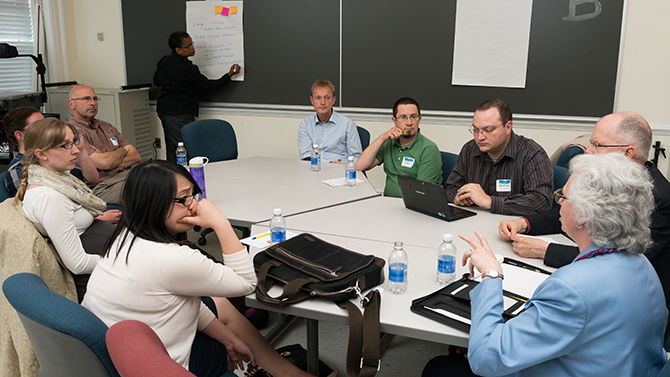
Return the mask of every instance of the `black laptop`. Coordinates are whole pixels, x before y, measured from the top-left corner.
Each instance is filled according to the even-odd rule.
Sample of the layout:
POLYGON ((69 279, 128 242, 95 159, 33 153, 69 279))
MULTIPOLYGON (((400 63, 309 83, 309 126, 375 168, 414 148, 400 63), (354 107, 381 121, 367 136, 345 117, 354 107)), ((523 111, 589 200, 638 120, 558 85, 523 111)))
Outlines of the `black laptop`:
POLYGON ((476 215, 476 212, 463 209, 448 204, 445 189, 439 185, 422 181, 404 176, 398 174, 397 178, 404 204, 409 209, 434 217, 447 221, 452 221, 476 215))

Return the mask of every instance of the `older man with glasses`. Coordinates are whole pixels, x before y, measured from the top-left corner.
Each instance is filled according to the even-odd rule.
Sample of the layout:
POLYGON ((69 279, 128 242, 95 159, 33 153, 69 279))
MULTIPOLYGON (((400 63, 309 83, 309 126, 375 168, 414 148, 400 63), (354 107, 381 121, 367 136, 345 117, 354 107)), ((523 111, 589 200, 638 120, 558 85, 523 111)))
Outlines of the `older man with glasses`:
POLYGON ((470 131, 475 137, 463 146, 452 172, 446 182, 446 192, 448 200, 463 206, 477 206, 488 209, 493 213, 512 215, 530 215, 550 209, 552 204, 553 178, 553 170, 547 154, 541 146, 531 139, 515 134, 512 130, 512 113, 508 105, 500 99, 490 99, 480 104, 475 111, 470 131))
MULTIPOLYGON (((652 141, 652 132, 650 126, 642 116, 629 112, 621 112, 605 116, 597 122, 590 138, 590 145, 584 153, 590 154, 609 153, 615 152, 624 154, 628 158, 644 166, 652 177, 654 188, 655 209, 652 215, 652 222, 650 227, 652 243, 645 254, 652 264, 660 278, 666 297, 666 305, 670 308, 670 183, 648 158, 652 141)), ((504 240, 513 242, 513 250, 523 257, 543 259, 545 264, 552 267, 561 267, 570 263, 579 253, 577 247, 546 242, 540 239, 520 236, 520 234, 538 235, 562 233, 558 207, 549 211, 519 219, 500 221, 499 232, 504 240)), ((670 335, 670 331, 666 330, 666 338, 670 335)))
POLYGON ((98 171, 100 182, 92 188, 93 194, 108 203, 118 204, 128 170, 131 166, 142 161, 139 153, 122 135, 114 126, 107 122, 95 118, 98 112, 98 103, 100 99, 96 94, 93 88, 85 85, 77 85, 70 90, 68 104, 73 112, 68 122, 76 126, 85 141, 84 147, 98 171))

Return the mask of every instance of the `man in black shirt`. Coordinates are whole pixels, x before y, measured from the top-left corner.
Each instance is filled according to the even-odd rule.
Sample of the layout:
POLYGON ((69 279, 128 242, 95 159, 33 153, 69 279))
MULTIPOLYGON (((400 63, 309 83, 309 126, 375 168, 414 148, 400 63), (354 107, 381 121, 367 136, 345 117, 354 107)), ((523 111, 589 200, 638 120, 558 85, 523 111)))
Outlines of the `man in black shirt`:
POLYGON ((167 160, 176 161, 176 150, 178 142, 182 141, 181 128, 192 121, 198 116, 199 106, 198 91, 212 93, 221 89, 231 81, 231 77, 240 72, 239 64, 233 64, 228 72, 216 80, 211 80, 199 72, 199 68, 187 58, 195 55, 195 45, 187 32, 177 31, 171 34, 168 41, 172 53, 163 57, 158 63, 153 80, 154 85, 161 87, 160 95, 157 101, 157 112, 163 126, 166 140, 166 150, 167 160))

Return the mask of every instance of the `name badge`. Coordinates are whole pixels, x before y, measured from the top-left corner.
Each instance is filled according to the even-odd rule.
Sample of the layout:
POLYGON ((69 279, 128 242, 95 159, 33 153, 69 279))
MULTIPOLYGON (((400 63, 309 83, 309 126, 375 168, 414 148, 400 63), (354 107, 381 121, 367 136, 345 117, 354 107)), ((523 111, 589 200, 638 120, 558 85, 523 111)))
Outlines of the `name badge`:
POLYGON ((497 192, 511 192, 511 179, 500 179, 496 180, 496 188, 497 192))
POLYGON ((118 141, 116 137, 111 137, 110 139, 113 145, 115 146, 119 146, 119 145, 118 141))
POLYGON ((415 159, 413 158, 408 157, 404 157, 402 161, 402 162, 401 166, 404 167, 408 168, 412 168, 415 162, 415 159))

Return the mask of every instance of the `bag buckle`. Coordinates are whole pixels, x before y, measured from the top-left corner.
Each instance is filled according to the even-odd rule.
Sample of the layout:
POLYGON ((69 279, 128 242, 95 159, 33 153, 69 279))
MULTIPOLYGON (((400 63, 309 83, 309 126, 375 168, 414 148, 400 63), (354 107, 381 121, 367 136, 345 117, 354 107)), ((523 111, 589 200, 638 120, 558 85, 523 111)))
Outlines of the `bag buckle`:
POLYGON ((360 300, 360 303, 361 307, 365 307, 369 302, 369 298, 365 296, 363 296, 362 292, 359 286, 359 282, 357 279, 356 284, 354 287, 352 287, 356 295, 360 300))
MULTIPOLYGON (((381 360, 379 359, 377 359, 377 371, 381 370, 380 369, 381 364, 381 360)), ((362 369, 364 364, 364 361, 365 357, 361 357, 360 364, 360 369, 362 369)))

